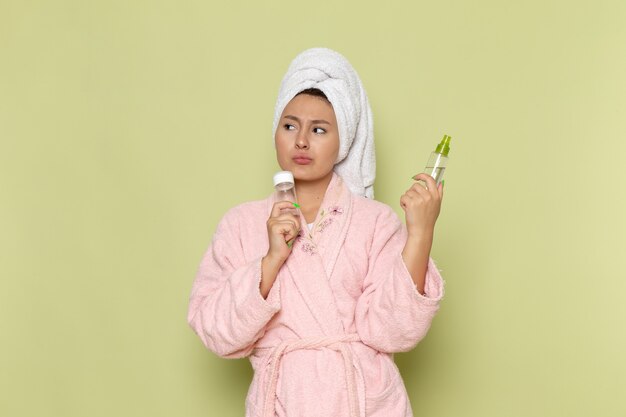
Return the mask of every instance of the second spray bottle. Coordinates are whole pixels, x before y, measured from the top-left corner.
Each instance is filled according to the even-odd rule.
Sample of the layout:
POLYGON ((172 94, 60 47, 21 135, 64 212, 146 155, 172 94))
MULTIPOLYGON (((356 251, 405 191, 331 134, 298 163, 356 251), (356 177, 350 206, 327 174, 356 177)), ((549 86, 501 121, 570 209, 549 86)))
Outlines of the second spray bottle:
POLYGON ((450 149, 450 143, 451 137, 446 134, 431 154, 423 172, 433 177, 438 186, 442 181, 446 166, 447 166, 448 156, 450 149))

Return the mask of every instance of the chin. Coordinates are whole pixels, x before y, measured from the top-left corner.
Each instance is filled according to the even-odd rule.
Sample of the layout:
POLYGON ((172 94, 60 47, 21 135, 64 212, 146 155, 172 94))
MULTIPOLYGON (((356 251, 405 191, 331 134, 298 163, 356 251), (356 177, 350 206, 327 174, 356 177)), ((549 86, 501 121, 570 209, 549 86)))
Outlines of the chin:
POLYGON ((297 170, 292 171, 294 179, 302 181, 317 181, 326 178, 330 175, 332 175, 332 170, 328 172, 324 173, 314 172, 305 172, 297 170))

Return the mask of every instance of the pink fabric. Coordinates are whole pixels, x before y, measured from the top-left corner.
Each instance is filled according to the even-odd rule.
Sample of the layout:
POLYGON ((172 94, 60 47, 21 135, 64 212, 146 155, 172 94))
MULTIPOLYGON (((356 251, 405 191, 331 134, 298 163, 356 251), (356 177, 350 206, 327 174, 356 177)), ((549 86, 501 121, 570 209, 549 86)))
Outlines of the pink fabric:
MULTIPOLYGON (((429 259, 424 296, 417 291, 401 256, 406 237, 406 228, 392 209, 385 204, 350 193, 340 177, 334 173, 312 229, 303 227, 266 300, 260 295, 261 260, 268 250, 266 223, 274 201, 272 197, 242 204, 229 210, 219 222, 211 244, 203 257, 192 287, 187 321, 208 349, 225 358, 249 358, 255 372, 246 400, 246 417, 324 416, 399 417, 412 416, 411 406, 402 380, 393 359, 393 352, 409 351, 426 335, 444 292, 444 283, 433 260, 429 259)), ((302 216, 301 225, 307 225, 302 216)))
POLYGON ((353 360, 351 352, 343 342, 353 342, 360 341, 358 334, 353 334, 337 337, 321 337, 309 339, 297 339, 293 341, 284 341, 277 347, 273 351, 271 355, 270 378, 269 385, 265 397, 263 417, 274 417, 275 413, 276 387, 278 379, 278 369, 280 365, 280 360, 284 354, 297 349, 311 349, 325 347, 333 348, 342 354, 344 361, 344 365, 350 410, 350 417, 359 417, 359 413, 356 383, 354 379, 353 360))

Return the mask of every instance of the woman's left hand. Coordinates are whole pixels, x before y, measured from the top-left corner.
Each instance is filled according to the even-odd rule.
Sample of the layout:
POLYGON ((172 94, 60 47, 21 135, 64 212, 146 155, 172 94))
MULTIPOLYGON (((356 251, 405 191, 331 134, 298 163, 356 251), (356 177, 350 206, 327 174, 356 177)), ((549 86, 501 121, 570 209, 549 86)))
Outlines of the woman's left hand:
POLYGON ((409 237, 423 237, 428 236, 432 237, 434 230, 435 223, 440 212, 443 195, 443 184, 437 185, 434 179, 429 175, 424 172, 413 177, 416 180, 422 180, 426 186, 416 182, 403 194, 400 200, 400 204, 405 212, 406 224, 409 237))

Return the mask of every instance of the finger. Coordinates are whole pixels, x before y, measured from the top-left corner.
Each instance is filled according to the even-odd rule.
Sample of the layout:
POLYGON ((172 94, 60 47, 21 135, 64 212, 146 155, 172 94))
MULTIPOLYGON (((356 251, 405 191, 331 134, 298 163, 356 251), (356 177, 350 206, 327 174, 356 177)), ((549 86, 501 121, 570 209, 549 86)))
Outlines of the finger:
POLYGON ((424 180, 424 181, 428 178, 433 178, 431 175, 423 172, 413 176, 412 178, 417 181, 418 180, 424 180))
POLYGON ((408 208, 417 202, 425 200, 424 199, 424 197, 419 194, 415 191, 409 190, 401 197, 400 202, 401 207, 406 211, 408 208))
POLYGON ((294 213, 288 212, 284 212, 274 218, 278 221, 289 221, 294 223, 296 228, 299 229, 300 227, 300 219, 299 215, 295 215, 294 213))
POLYGON ((415 181, 420 181, 429 182, 429 179, 433 179, 434 182, 434 180, 432 176, 426 173, 422 172, 423 173, 416 174, 416 175, 412 177, 415 181))
POLYGON ((437 188, 438 186, 435 180, 431 175, 424 173, 420 173, 413 178, 421 180, 426 184, 426 189, 434 196, 437 192, 437 188))
POLYGON ((409 201, 410 201, 408 196, 405 194, 403 194, 400 199, 400 205, 406 212, 406 208, 407 206, 409 201))
POLYGON ((281 210, 296 207, 293 202, 285 201, 281 201, 274 203, 270 216, 271 217, 277 217, 281 214, 281 210))
POLYGON ((291 226, 275 230, 276 233, 272 233, 271 237, 270 246, 274 246, 277 243, 281 246, 286 243, 288 247, 292 247, 288 245, 289 243, 293 244, 298 236, 298 233, 294 232, 294 228, 291 226), (272 242, 277 242, 275 243, 271 243, 272 242))
POLYGON ((414 198, 429 199, 431 196, 429 190, 428 190, 422 185, 418 183, 414 184, 413 184, 409 190, 407 190, 407 194, 411 197, 414 198))
MULTIPOLYGON (((286 233, 283 234, 284 239, 285 243, 289 244, 289 243, 293 244, 293 243, 297 237, 299 232, 299 230, 293 227, 289 227, 286 233)), ((291 247, 290 245, 287 246, 291 247)))
POLYGON ((299 231, 300 227, 298 222, 292 218, 278 218, 274 220, 272 230, 279 230, 279 234, 285 234, 292 230, 299 231))

